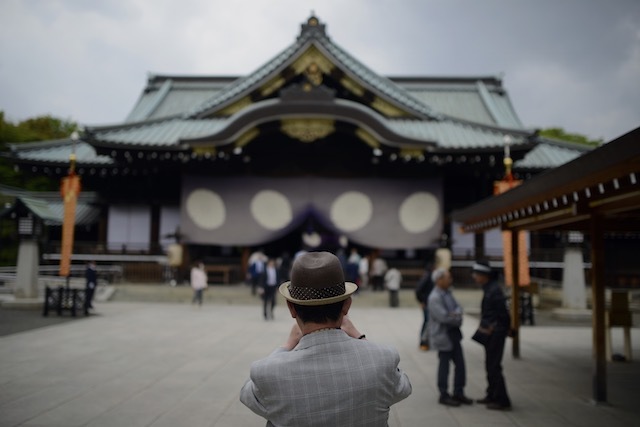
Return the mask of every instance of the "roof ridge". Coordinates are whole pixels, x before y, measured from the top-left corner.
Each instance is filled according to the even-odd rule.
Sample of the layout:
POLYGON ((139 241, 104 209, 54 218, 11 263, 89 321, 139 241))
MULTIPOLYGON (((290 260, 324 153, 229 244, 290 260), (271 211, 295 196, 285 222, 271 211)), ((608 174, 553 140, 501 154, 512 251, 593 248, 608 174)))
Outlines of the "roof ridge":
POLYGON ((348 70, 359 80, 364 84, 372 87, 381 92, 389 98, 393 100, 414 112, 435 120, 439 119, 439 114, 433 111, 430 107, 414 97, 411 93, 396 83, 388 77, 375 72, 340 46, 332 41, 327 36, 318 40, 323 48, 348 70), (390 86, 398 93, 403 95, 399 97, 387 91, 390 86), (349 67, 349 62, 354 63, 359 70, 354 70, 349 67), (346 57, 348 61, 343 60, 340 56, 346 57), (367 78, 361 75, 363 70, 367 78))
POLYGON ((14 148, 29 146, 27 147, 31 148, 48 148, 58 146, 66 145, 73 142, 71 138, 62 138, 60 139, 36 141, 12 142, 6 143, 12 152, 14 148))
POLYGON ((569 149, 573 149, 581 151, 591 151, 598 146, 592 146, 587 144, 583 144, 578 142, 562 140, 551 138, 543 136, 537 135, 537 138, 540 142, 560 147, 569 149))
MULTIPOLYGON (((270 60, 250 73, 235 80, 213 96, 196 107, 182 114, 182 118, 194 118, 206 111, 216 106, 221 104, 225 101, 231 99, 236 95, 243 92, 254 84, 252 81, 259 75, 265 73, 265 69, 275 69, 282 65, 290 56, 301 48, 297 46, 300 42, 300 38, 296 42, 278 53, 270 60)), ((270 72, 265 74, 267 76, 270 72)))
POLYGON ((444 121, 456 122, 464 125, 496 132, 514 135, 527 136, 535 136, 538 130, 534 129, 519 128, 519 129, 496 125, 491 125, 477 122, 449 115, 442 113, 440 116, 441 120, 444 121))
MULTIPOLYGON (((150 104, 136 114, 136 117, 146 118, 150 117, 152 113, 156 110, 169 93, 173 84, 173 79, 169 78, 162 83, 160 89, 156 93, 150 104)), ((131 113, 124 121, 135 120, 131 113)), ((132 113, 136 112, 134 110, 132 113)))
POLYGON ((493 119, 496 124, 501 123, 500 116, 494 103, 490 96, 490 95, 486 86, 482 81, 479 80, 475 83, 482 102, 487 109, 490 115, 493 119))
POLYGON ((173 115, 161 117, 153 119, 148 119, 132 122, 124 122, 119 124, 89 127, 85 127, 85 131, 90 134, 95 132, 99 132, 115 130, 121 130, 151 125, 163 122, 176 121, 181 121, 187 119, 181 114, 173 114, 173 115))

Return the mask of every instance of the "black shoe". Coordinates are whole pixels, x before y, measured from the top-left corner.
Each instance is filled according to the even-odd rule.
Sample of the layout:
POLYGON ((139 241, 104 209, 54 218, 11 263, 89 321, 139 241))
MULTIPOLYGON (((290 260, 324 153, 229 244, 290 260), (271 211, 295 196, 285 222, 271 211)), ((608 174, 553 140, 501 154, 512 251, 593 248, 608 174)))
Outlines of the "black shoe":
POLYGON ((507 411, 511 409, 511 405, 506 405, 495 402, 492 402, 486 405, 487 410, 488 409, 493 410, 498 410, 507 411))
POLYGON ((448 406, 456 407, 461 405, 459 404, 461 403, 449 396, 441 396, 438 403, 448 406))
POLYGON ((463 395, 455 395, 451 398, 454 400, 460 403, 460 404, 464 404, 469 405, 473 404, 473 400, 463 395))
POLYGON ((492 399, 488 397, 484 397, 484 398, 476 400, 476 403, 483 404, 488 404, 493 403, 493 401, 492 399))

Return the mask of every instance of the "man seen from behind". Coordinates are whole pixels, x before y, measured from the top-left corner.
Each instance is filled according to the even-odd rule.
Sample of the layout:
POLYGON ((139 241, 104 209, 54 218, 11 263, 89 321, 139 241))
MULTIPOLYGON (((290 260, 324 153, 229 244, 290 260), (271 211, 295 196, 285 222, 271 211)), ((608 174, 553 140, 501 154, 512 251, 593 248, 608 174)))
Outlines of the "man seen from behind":
POLYGON ((347 316, 352 302, 351 295, 358 289, 355 283, 345 282, 342 266, 336 256, 328 252, 308 252, 294 262, 290 281, 280 285, 280 293, 285 297, 289 311, 295 322, 285 343, 268 356, 251 364, 249 378, 241 389, 240 400, 255 413, 267 419, 267 426, 387 426, 390 406, 409 396, 412 390, 409 378, 399 367, 399 354, 394 348, 369 342, 347 316))

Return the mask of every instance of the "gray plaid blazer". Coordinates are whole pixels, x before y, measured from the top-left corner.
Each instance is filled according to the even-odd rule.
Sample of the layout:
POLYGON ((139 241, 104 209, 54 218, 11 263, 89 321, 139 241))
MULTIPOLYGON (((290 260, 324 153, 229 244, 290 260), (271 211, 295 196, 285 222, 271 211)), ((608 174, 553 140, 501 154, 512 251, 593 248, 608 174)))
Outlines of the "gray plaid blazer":
POLYGON ((251 364, 250 377, 241 389, 240 400, 255 413, 267 419, 267 426, 328 426, 332 427, 363 426, 387 426, 390 406, 411 395, 412 388, 407 375, 398 368, 399 354, 394 348, 352 338, 340 329, 317 332, 304 336, 291 352, 280 348, 265 358, 251 364))

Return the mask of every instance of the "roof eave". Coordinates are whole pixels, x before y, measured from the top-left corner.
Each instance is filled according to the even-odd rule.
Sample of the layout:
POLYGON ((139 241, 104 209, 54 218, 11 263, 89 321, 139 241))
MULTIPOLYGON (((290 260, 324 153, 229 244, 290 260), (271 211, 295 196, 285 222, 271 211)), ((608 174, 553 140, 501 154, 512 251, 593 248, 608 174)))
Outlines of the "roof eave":
MULTIPOLYGON (((537 216, 540 224, 544 223, 543 211, 550 210, 546 208, 540 209, 540 205, 549 204, 554 205, 553 200, 564 200, 565 209, 574 209, 574 200, 580 198, 582 193, 591 194, 591 188, 600 188, 604 185, 627 176, 632 183, 640 180, 640 128, 637 128, 619 138, 560 167, 547 171, 504 193, 481 201, 468 207, 452 212, 452 219, 460 223, 468 230, 481 231, 499 226, 513 228, 524 225, 524 218, 520 218, 520 223, 508 218, 513 212, 524 211, 524 216, 533 218, 537 216), (513 222, 508 225, 506 219, 513 222)), ((567 211, 565 220, 570 222, 571 211, 567 211)), ((578 221, 583 219, 576 213, 572 221, 578 221)))

